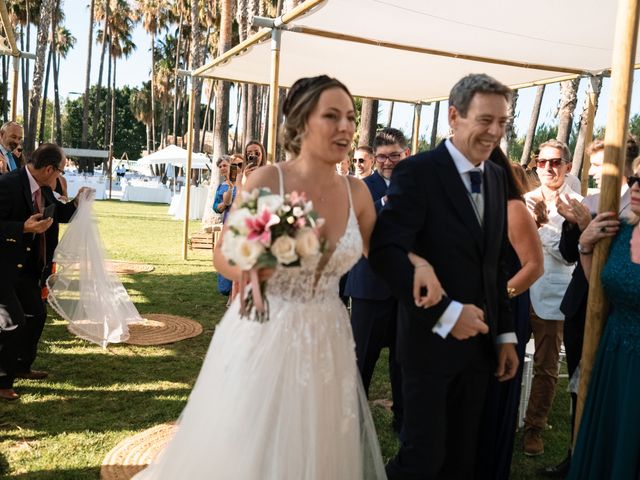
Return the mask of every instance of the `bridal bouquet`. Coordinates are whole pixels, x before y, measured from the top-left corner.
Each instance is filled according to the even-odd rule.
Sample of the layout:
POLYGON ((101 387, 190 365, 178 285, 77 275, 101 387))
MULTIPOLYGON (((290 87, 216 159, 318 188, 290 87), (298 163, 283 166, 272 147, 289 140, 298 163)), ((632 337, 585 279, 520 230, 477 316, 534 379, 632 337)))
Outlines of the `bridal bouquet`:
POLYGON ((230 264, 238 266, 243 272, 243 278, 240 284, 241 314, 248 317, 255 310, 257 320, 263 322, 268 320, 267 306, 263 300, 265 283, 258 280, 257 270, 265 268, 274 268, 280 265, 288 267, 297 266, 306 258, 319 254, 325 248, 319 236, 319 230, 323 221, 313 209, 312 202, 308 201, 304 193, 292 192, 283 196, 274 194, 267 188, 258 188, 249 193, 242 192, 236 202, 236 209, 231 212, 227 220, 228 229, 223 238, 221 252, 230 264), (245 298, 244 290, 245 283, 251 283, 251 288, 245 298))

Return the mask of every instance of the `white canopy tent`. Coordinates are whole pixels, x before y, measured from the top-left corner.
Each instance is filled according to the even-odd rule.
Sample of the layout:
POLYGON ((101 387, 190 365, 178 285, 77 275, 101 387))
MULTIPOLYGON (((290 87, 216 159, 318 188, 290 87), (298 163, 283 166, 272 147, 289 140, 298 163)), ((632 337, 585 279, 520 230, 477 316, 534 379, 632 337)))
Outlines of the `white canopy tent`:
MULTIPOLYGON (((162 149, 157 151, 138 160, 138 166, 151 165, 170 164, 174 166, 185 167, 187 166, 188 151, 180 147, 174 145, 170 145, 162 149)), ((211 168, 211 161, 208 156, 202 153, 193 153, 191 168, 194 169, 200 169, 211 168)))

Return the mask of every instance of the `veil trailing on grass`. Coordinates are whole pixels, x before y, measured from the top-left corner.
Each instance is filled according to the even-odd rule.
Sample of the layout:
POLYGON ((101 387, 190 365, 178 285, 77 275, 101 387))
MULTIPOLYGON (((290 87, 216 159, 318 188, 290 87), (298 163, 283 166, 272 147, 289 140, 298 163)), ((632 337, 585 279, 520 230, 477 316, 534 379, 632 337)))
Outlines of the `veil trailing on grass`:
POLYGON ((69 321, 71 331, 79 337, 104 347, 109 343, 118 343, 126 341, 129 336, 128 325, 144 321, 130 299, 126 290, 116 275, 107 271, 104 258, 104 251, 93 214, 94 192, 86 191, 81 194, 78 208, 55 252, 56 272, 47 279, 49 303, 62 317, 69 321))

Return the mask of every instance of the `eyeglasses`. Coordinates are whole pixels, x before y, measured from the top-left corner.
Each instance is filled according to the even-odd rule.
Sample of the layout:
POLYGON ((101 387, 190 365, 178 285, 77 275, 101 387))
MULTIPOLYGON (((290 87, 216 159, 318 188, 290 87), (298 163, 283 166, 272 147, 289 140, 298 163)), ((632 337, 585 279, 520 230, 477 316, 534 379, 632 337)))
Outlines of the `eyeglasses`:
POLYGON ((244 162, 236 162, 238 163, 233 163, 230 165, 235 165, 237 168, 242 169, 244 164, 244 162))
POLYGON ((638 176, 629 176, 627 179, 627 183, 629 188, 632 188, 634 184, 638 183, 638 187, 640 187, 640 177, 638 176))
POLYGON ((548 161, 552 168, 558 168, 564 163, 562 158, 542 159, 538 158, 536 161, 536 164, 538 168, 545 168, 548 161))
POLYGON ((367 161, 366 160, 365 158, 354 158, 354 162, 358 163, 359 164, 363 164, 367 161))
POLYGON ((375 160, 380 163, 383 163, 389 160, 394 163, 396 163, 402 159, 403 157, 403 153, 405 152, 395 152, 388 155, 380 154, 375 155, 375 160))

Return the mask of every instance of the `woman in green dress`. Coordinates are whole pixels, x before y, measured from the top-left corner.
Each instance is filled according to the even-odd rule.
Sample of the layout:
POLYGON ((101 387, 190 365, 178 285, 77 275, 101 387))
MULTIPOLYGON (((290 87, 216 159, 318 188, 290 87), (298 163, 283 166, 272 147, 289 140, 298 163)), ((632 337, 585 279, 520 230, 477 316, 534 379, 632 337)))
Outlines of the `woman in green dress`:
POLYGON ((636 175, 628 177, 631 199, 631 209, 635 217, 627 223, 618 221, 616 213, 608 212, 598 214, 580 236, 581 262, 588 277, 591 266, 591 253, 596 242, 609 235, 614 237, 609 256, 601 276, 604 289, 610 304, 608 319, 599 346, 568 479, 613 479, 620 480, 640 478, 640 226, 637 221, 640 216, 640 172, 636 171, 636 175))

